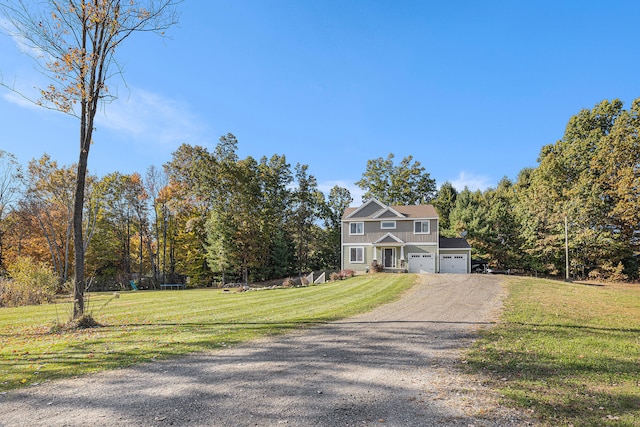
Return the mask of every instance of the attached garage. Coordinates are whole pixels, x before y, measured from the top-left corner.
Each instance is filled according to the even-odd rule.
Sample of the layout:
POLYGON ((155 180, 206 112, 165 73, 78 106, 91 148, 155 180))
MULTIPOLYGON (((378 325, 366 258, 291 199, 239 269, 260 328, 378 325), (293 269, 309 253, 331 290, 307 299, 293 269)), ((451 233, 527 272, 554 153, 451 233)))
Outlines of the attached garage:
POLYGON ((471 248, 467 241, 463 238, 447 238, 439 237, 439 255, 438 259, 439 263, 438 273, 463 274, 471 273, 471 248))
POLYGON ((466 254, 441 254, 440 257, 440 273, 465 274, 469 271, 467 271, 468 258, 466 254))
POLYGON ((436 271, 435 265, 436 255, 432 253, 408 253, 408 271, 411 273, 425 274, 426 273, 434 274, 436 271))

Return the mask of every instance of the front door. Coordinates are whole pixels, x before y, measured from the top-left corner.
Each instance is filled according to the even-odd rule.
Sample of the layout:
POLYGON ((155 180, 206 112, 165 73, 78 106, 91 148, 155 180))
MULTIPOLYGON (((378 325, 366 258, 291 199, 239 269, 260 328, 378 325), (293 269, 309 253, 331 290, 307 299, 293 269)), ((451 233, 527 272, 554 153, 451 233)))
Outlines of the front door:
POLYGON ((394 248, 386 248, 384 249, 383 250, 383 262, 384 268, 394 268, 395 266, 394 258, 395 253, 394 248))

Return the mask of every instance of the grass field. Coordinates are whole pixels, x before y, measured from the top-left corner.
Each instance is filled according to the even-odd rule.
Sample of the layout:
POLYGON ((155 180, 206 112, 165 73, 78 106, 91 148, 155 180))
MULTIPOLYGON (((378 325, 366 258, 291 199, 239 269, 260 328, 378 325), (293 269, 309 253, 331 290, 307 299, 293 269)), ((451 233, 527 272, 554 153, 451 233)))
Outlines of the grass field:
POLYGON ((510 278, 508 283, 509 295, 506 302, 502 323, 485 332, 468 356, 469 366, 488 377, 493 387, 497 388, 509 404, 528 409, 547 426, 640 426, 640 287, 636 285, 616 285, 598 286, 558 282, 536 279, 510 278))
POLYGON ((71 310, 70 303, 0 309, 0 392, 53 379, 127 366, 137 363, 232 345, 269 334, 281 333, 310 324, 330 321, 367 311, 378 305, 396 299, 417 281, 414 275, 380 275, 361 276, 311 287, 243 292, 223 292, 217 289, 201 289, 174 291, 150 291, 111 293, 91 294, 87 310, 102 326, 97 328, 69 331, 62 331, 54 326, 68 321, 71 310))

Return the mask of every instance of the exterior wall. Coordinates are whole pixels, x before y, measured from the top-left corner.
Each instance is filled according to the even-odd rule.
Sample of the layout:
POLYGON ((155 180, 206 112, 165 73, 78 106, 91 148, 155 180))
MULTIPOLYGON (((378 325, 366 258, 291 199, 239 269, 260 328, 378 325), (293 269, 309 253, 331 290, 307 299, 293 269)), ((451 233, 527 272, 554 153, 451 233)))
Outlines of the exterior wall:
POLYGON ((370 267, 370 265, 373 259, 373 246, 366 244, 368 245, 362 244, 364 245, 342 245, 342 269, 348 269, 353 270, 357 272, 363 272, 370 267), (355 246, 356 247, 364 247, 364 263, 350 263, 350 248, 355 246))
POLYGON ((438 243, 438 237, 437 229, 438 225, 436 219, 430 219, 430 234, 414 234, 414 220, 396 220, 396 229, 380 229, 380 220, 370 221, 361 221, 355 220, 347 220, 342 223, 342 229, 343 243, 356 243, 369 244, 378 240, 388 233, 391 233, 403 241, 410 243, 438 243), (364 235, 349 235, 349 222, 364 222, 364 235))
POLYGON ((424 245, 426 246, 418 245, 406 245, 404 251, 405 252, 405 256, 409 253, 430 253, 437 254, 437 246, 435 245, 424 245))

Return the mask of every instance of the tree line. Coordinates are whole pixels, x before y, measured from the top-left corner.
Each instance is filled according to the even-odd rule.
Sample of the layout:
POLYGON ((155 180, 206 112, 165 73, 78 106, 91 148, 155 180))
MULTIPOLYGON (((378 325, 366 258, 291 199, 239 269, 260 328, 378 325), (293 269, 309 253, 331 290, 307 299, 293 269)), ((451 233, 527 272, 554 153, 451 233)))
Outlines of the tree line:
MULTIPOLYGON (((202 147, 182 144, 161 170, 151 166, 144 175, 114 172, 101 178, 88 174, 83 218, 85 262, 88 284, 97 289, 109 288, 117 283, 125 287, 131 279, 146 278, 148 286, 188 279, 197 285, 235 281, 259 281, 296 275, 316 269, 338 269, 340 265, 340 221, 343 210, 353 201, 347 188, 336 186, 326 196, 319 190, 316 178, 309 173, 308 165, 297 164, 292 168, 283 154, 257 160, 250 156, 244 159, 237 158, 238 141, 231 133, 222 137, 212 153, 202 147)), ((45 262, 56 272, 61 290, 73 277, 73 213, 75 166, 60 166, 47 155, 31 160, 24 172, 14 156, 0 151, 0 185, 7 186, 0 193, 0 273, 23 257, 45 262)))
MULTIPOLYGON (((340 268, 340 223, 343 210, 353 201, 348 189, 336 186, 326 195, 319 191, 317 182, 306 164, 289 165, 284 155, 239 159, 237 138, 227 133, 212 151, 183 143, 161 169, 150 167, 144 175, 114 172, 101 178, 88 174, 83 219, 85 262, 90 284, 99 289, 146 277, 150 286, 189 278, 195 284, 259 281, 290 276, 318 269, 340 268)), ((515 181, 503 177, 496 187, 483 191, 457 190, 447 181, 439 187, 421 164, 409 155, 396 164, 393 156, 369 160, 358 186, 364 190, 364 198, 375 197, 387 205, 433 203, 440 214, 440 234, 447 237, 466 236, 476 256, 485 258, 494 267, 531 274, 558 275, 566 274, 565 237, 568 243, 570 276, 618 280, 638 278, 638 253, 640 213, 640 149, 638 141, 640 98, 626 111, 619 100, 601 102, 592 109, 583 110, 569 120, 563 138, 541 149, 537 167, 523 169, 515 181)), ((48 264, 57 274, 60 289, 74 277, 73 211, 75 166, 60 166, 47 155, 32 160, 24 171, 12 154, 0 151, 0 273, 24 256, 48 264)))
POLYGON ((458 193, 448 182, 442 185, 434 202, 440 214, 442 234, 449 236, 458 236, 464 231, 476 254, 485 257, 498 268, 508 268, 534 274, 564 275, 566 271, 565 238, 568 248, 569 273, 570 277, 621 280, 638 278, 638 251, 640 240, 640 99, 636 99, 629 109, 624 109, 621 100, 603 101, 591 109, 584 109, 570 119, 562 139, 541 149, 537 167, 522 169, 515 182, 503 178, 496 187, 483 192, 464 190, 458 193))

